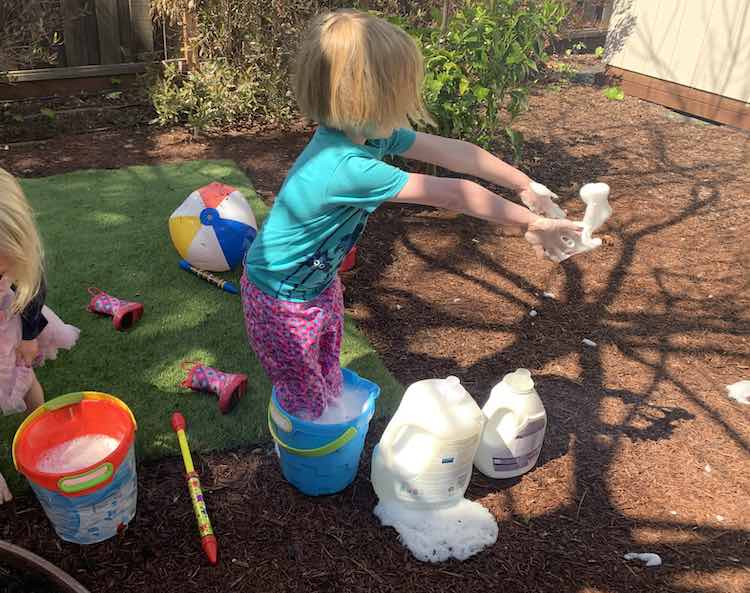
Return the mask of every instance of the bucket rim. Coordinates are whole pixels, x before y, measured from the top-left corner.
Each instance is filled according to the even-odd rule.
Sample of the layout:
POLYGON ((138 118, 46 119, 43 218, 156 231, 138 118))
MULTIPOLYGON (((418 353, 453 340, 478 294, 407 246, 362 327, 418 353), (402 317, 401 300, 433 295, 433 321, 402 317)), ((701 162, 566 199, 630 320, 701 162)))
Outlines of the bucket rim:
POLYGON ((295 428, 301 428, 314 429, 325 434, 339 432, 343 429, 353 426, 359 423, 360 419, 366 416, 372 417, 374 414, 376 403, 381 391, 380 386, 376 383, 359 375, 355 372, 345 368, 341 368, 344 378, 344 383, 347 383, 346 379, 347 375, 350 379, 349 383, 365 382, 368 383, 368 394, 367 405, 360 415, 348 421, 336 423, 324 424, 302 419, 289 413, 279 404, 275 387, 272 388, 272 393, 271 400, 277 411, 292 422, 295 428))
POLYGON ((21 424, 16 431, 12 443, 12 460, 17 471, 35 483, 61 479, 72 474, 74 475, 85 474, 107 462, 111 458, 123 457, 134 443, 137 423, 131 410, 123 401, 112 395, 103 392, 89 391, 82 391, 61 395, 46 402, 33 411, 21 424), (83 401, 105 401, 115 405, 126 412, 132 423, 132 432, 128 438, 122 440, 118 445, 106 458, 88 466, 78 469, 74 472, 61 473, 57 472, 44 472, 27 467, 17 459, 17 447, 24 432, 39 418, 45 414, 65 407, 78 404, 83 401))

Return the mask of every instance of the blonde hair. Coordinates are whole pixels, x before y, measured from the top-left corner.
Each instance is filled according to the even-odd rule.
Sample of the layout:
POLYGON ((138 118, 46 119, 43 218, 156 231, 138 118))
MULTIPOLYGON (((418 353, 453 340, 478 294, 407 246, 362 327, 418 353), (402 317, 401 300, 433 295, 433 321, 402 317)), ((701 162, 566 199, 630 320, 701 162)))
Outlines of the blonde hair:
POLYGON ((421 93, 424 69, 422 55, 414 40, 404 31, 382 19, 355 10, 342 10, 323 14, 315 18, 304 36, 297 55, 293 84, 298 105, 306 116, 324 125, 342 130, 350 136, 372 137, 373 133, 390 133, 393 129, 410 125, 410 121, 416 123, 433 123, 425 108, 421 93))
POLYGON ((13 313, 20 314, 38 292, 41 283, 43 254, 41 242, 34 221, 33 212, 18 182, 6 171, 0 168, 0 256, 7 258, 11 263, 7 274, 15 286, 15 294, 11 309, 13 313))

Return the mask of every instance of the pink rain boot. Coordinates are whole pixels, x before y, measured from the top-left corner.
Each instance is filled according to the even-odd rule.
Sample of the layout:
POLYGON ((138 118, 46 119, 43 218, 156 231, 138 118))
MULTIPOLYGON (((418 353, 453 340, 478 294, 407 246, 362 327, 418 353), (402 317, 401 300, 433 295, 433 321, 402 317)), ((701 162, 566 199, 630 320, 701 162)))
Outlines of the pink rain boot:
POLYGON ((119 331, 126 330, 130 328, 142 317, 144 309, 143 304, 136 302, 132 302, 118 299, 97 288, 89 288, 88 292, 92 297, 87 309, 91 312, 101 315, 107 315, 112 316, 115 329, 119 331))
POLYGON ((226 373, 210 367, 205 366, 199 362, 183 362, 183 368, 189 371, 181 386, 197 391, 217 394, 220 411, 224 414, 230 412, 245 393, 247 388, 247 375, 240 373, 226 373))

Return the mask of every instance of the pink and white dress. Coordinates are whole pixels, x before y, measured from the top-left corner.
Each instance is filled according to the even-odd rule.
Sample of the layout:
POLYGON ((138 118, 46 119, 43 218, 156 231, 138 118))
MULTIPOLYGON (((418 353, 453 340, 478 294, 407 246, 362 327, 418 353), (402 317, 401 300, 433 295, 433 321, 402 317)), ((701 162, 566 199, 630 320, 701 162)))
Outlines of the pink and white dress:
MULTIPOLYGON (((33 369, 25 366, 22 360, 16 358, 16 350, 22 339, 22 323, 20 315, 11 313, 11 304, 15 296, 8 279, 0 278, 0 411, 5 415, 26 411, 24 398, 31 387, 34 377, 33 369)), ((45 305, 41 311, 47 321, 47 325, 38 336, 39 354, 34 362, 34 368, 43 365, 45 361, 55 359, 60 348, 69 350, 74 346, 80 333, 78 328, 64 323, 52 310, 45 305)))

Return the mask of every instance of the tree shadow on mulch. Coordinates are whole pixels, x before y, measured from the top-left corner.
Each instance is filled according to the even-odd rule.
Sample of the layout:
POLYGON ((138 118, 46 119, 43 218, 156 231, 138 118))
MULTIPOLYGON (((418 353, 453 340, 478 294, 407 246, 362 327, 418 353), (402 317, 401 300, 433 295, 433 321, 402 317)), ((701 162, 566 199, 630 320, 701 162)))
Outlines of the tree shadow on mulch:
MULTIPOLYGON (((671 288, 675 281, 700 284, 702 276, 684 277, 666 267, 653 267, 650 280, 660 288, 655 300, 627 311, 614 305, 644 248, 654 237, 686 223, 697 225, 702 217, 732 216, 733 207, 720 204, 721 186, 713 180, 697 179, 688 195, 679 197, 680 208, 654 206, 654 219, 615 221, 600 258, 607 257, 609 270, 587 286, 577 258, 563 263, 555 298, 543 298, 541 284, 526 277, 509 258, 487 253, 481 246, 496 239, 498 232, 483 222, 437 215, 427 208, 406 207, 380 212, 371 222, 361 252, 363 260, 350 301, 364 311, 359 321, 376 341, 389 367, 405 383, 431 376, 459 375, 472 394, 486 394, 502 374, 518 366, 541 368, 573 356, 579 357, 580 383, 553 374, 534 377, 549 414, 549 429, 539 466, 544 467, 565 456, 572 458, 573 484, 557 484, 571 495, 556 508, 525 522, 513 509, 519 502, 511 492, 518 479, 501 483, 475 475, 468 496, 481 499, 498 517, 510 515, 510 521, 500 523, 501 541, 491 553, 497 559, 515 545, 523 547, 528 557, 500 562, 514 576, 511 591, 582 591, 586 585, 610 591, 649 590, 692 590, 674 584, 678 574, 715 573, 737 568, 749 530, 715 528, 681 521, 634 517, 622 510, 622 491, 615 493, 609 477, 621 458, 623 443, 669 441, 677 427, 696 420, 695 414, 680 406, 652 402, 663 390, 675 391, 690 407, 699 409, 742 453, 733 468, 739 470, 750 449, 748 436, 737 431, 682 375, 683 357, 720 356, 740 361, 747 353, 727 345, 681 345, 681 337, 707 330, 717 337, 736 338, 750 333, 744 305, 733 300, 702 302, 671 288), (416 328, 428 340, 434 336, 438 344, 460 341, 467 331, 511 334, 502 348, 467 365, 437 348, 414 347, 414 335, 404 327, 416 328), (645 529, 667 533, 647 548, 683 564, 649 576, 618 561, 626 551, 641 551, 640 536, 645 529), (619 370, 605 367, 602 352, 611 348, 651 374, 650 382, 638 390, 607 388, 605 376, 619 370), (511 323, 483 319, 477 310, 487 303, 466 290, 495 295, 498 302, 528 310, 531 302, 539 316, 525 315, 511 323), (456 286, 454 305, 431 302, 427 281, 456 286), (408 272, 391 272, 385 280, 382 271, 405 262, 404 251, 421 264, 410 269, 434 275, 428 280, 411 279, 408 272), (615 423, 603 420, 607 406, 627 410, 615 423), (687 538, 687 530, 696 536, 694 543, 665 543, 687 538), (597 347, 582 347, 583 338, 596 337, 597 347), (430 240, 428 234, 450 236, 450 241, 430 240), (469 271, 466 262, 477 264, 469 271)), ((616 156, 616 148, 603 148, 597 155, 580 158, 571 154, 566 143, 530 142, 526 148, 531 162, 546 163, 537 178, 555 188, 566 188, 611 174, 609 162, 616 156)), ((657 127, 652 130, 658 167, 673 174, 700 176, 709 166, 688 167, 669 157, 668 139, 657 127)), ((629 194, 655 189, 646 177, 659 171, 643 170, 643 179, 614 190, 614 208, 629 194)), ((741 178, 743 167, 725 163, 722 184, 741 178)), ((653 458, 629 463, 635 473, 654 472, 653 458)), ((524 488, 524 505, 533 509, 535 487, 524 488)), ((650 504, 635 491, 628 493, 634 507, 650 504)), ((549 481, 540 481, 536 494, 554 487, 549 481)), ((650 480, 658 484, 661 475, 656 471, 650 480)), ((665 480, 665 492, 674 487, 665 480)))

